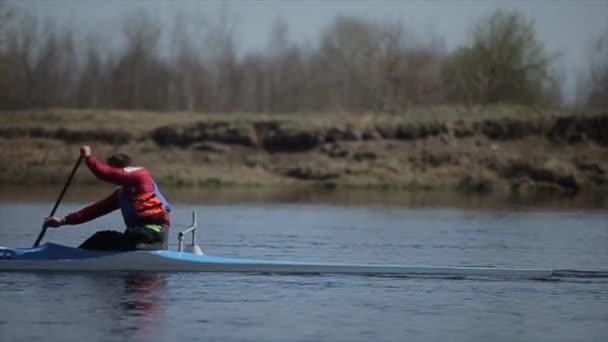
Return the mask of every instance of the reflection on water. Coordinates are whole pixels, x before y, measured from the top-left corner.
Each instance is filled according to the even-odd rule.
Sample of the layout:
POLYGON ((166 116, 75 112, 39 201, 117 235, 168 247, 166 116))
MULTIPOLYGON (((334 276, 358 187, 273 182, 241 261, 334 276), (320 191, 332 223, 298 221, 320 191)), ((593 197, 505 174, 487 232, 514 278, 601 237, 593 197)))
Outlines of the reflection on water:
POLYGON ((126 341, 151 341, 158 333, 159 326, 158 322, 164 319, 163 310, 165 306, 166 286, 166 277, 158 273, 151 273, 134 272, 130 273, 117 273, 107 278, 103 281, 95 275, 90 275, 98 281, 92 294, 99 295, 99 299, 106 302, 106 309, 102 311, 100 316, 96 314, 101 320, 112 322, 110 329, 113 336, 121 336, 126 341))
POLYGON ((0 327, 0 341, 32 340, 45 340, 78 341, 96 341, 100 340, 125 341, 156 341, 163 332, 162 322, 166 321, 167 293, 167 275, 156 273, 137 273, 112 272, 108 273, 52 273, 12 274, 0 273, 0 301, 2 305, 0 312, 0 320, 9 325, 5 331, 0 327), (27 335, 26 340, 20 338, 27 335))
POLYGON ((124 283, 125 285, 125 295, 121 301, 120 306, 127 315, 142 317, 151 318, 158 312, 159 307, 157 294, 162 291, 165 284, 164 280, 156 273, 130 273, 125 275, 124 283))
POLYGON ((162 301, 164 296, 164 291, 166 284, 165 279, 156 273, 129 273, 124 275, 124 292, 120 299, 118 307, 124 317, 131 317, 134 319, 126 326, 119 329, 126 340, 133 341, 149 341, 157 335, 158 321, 161 320, 162 301))
MULTIPOLYGON (((178 188, 166 187, 162 190, 173 203, 225 204, 253 202, 258 203, 314 203, 348 205, 392 205, 410 207, 421 207, 430 206, 468 208, 498 208, 505 207, 514 208, 541 207, 557 209, 584 208, 608 208, 608 194, 599 192, 579 194, 575 196, 567 196, 554 193, 542 193, 531 195, 507 195, 503 194, 471 195, 452 192, 430 191, 403 191, 381 190, 331 190, 307 187, 303 187, 227 188, 216 189, 204 188, 178 188)), ((32 187, 5 185, 0 185, 0 202, 33 201, 54 202, 60 190, 60 185, 52 187, 32 187)), ((113 190, 113 186, 83 186, 75 185, 67 192, 64 202, 87 202, 94 201, 108 194, 113 190)))

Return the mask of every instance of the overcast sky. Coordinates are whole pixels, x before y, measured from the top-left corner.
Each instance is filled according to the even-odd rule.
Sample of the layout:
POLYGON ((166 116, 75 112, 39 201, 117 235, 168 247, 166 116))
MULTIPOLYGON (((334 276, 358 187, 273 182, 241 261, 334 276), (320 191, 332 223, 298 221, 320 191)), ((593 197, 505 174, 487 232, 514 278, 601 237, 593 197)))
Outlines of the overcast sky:
POLYGON ((124 14, 143 7, 163 24, 171 23, 177 12, 184 12, 191 15, 202 14, 216 14, 223 4, 235 15, 238 43, 243 52, 263 48, 267 45, 269 31, 279 16, 288 24, 290 40, 298 42, 309 41, 314 44, 323 29, 338 15, 353 15, 378 19, 401 19, 410 30, 423 37, 430 32, 444 38, 447 49, 451 50, 463 44, 474 23, 497 8, 518 9, 534 21, 538 35, 549 51, 561 54, 558 65, 566 83, 567 96, 571 98, 577 79, 578 72, 586 66, 590 41, 608 28, 608 0, 557 0, 467 1, 463 0, 441 1, 437 0, 423 1, 374 1, 370 0, 346 1, 293 0, 289 1, 236 1, 122 0, 25 0, 21 1, 8 1, 40 16, 53 18, 58 22, 73 26, 83 32, 96 32, 105 33, 119 32, 124 14))

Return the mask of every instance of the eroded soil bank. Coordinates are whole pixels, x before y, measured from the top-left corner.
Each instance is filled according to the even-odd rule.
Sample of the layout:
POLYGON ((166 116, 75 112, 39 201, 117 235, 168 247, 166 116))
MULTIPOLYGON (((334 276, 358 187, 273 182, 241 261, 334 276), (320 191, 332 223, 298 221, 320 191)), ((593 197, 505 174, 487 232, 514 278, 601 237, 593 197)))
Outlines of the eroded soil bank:
MULTIPOLYGON (((581 190, 601 191, 608 187, 608 113, 565 113, 516 107, 488 108, 429 108, 398 115, 350 114, 308 114, 286 115, 172 113, 60 110, 12 112, 0 112, 0 182, 16 184, 36 184, 62 182, 78 154, 78 146, 89 143, 101 158, 115 151, 131 154, 140 163, 150 168, 159 183, 183 186, 302 186, 413 189, 436 189, 481 192, 499 191, 512 192, 548 190, 564 193, 574 193, 581 190)), ((79 172, 80 181, 94 182, 93 178, 85 172, 79 172)))

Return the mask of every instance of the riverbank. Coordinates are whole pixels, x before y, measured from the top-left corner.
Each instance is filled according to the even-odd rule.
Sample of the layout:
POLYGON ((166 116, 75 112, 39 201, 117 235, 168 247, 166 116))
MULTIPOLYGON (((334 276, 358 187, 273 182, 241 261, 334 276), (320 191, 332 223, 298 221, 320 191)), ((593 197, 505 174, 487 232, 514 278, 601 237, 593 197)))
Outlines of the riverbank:
MULTIPOLYGON (((367 188, 402 190, 453 190, 478 193, 493 192, 513 193, 546 190, 562 193, 575 193, 582 190, 604 191, 608 186, 608 113, 571 113, 523 107, 498 106, 473 108, 459 107, 438 107, 415 109, 400 115, 360 114, 302 114, 294 115, 163 113, 119 111, 63 110, 1 112, 0 141, 0 182, 7 184, 46 184, 63 181, 77 156, 79 145, 90 144, 95 154, 102 156, 118 151, 130 154, 141 164, 150 168, 158 182, 166 185, 193 187, 218 187, 367 188)), ((79 179, 87 184, 96 182, 87 172, 80 172, 79 179)))

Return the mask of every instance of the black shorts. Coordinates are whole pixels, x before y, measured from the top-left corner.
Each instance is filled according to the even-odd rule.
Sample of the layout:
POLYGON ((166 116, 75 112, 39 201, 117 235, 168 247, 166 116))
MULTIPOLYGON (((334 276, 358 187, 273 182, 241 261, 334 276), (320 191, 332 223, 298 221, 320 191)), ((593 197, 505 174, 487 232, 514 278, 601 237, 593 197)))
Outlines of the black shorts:
POLYGON ((124 233, 109 230, 97 232, 82 243, 78 248, 91 250, 112 251, 127 251, 136 250, 139 244, 155 244, 159 243, 164 247, 160 249, 166 249, 167 240, 166 233, 167 229, 163 229, 160 233, 144 227, 137 226, 127 228, 124 233))

